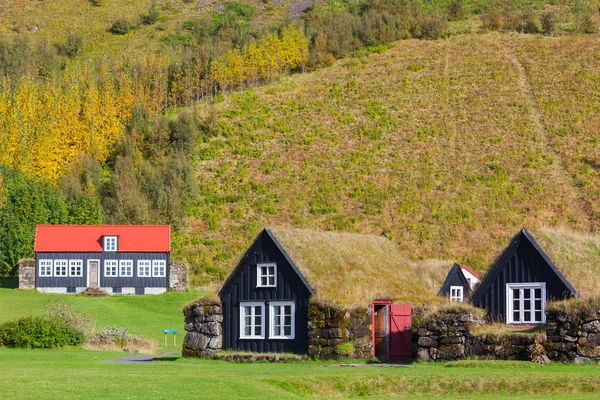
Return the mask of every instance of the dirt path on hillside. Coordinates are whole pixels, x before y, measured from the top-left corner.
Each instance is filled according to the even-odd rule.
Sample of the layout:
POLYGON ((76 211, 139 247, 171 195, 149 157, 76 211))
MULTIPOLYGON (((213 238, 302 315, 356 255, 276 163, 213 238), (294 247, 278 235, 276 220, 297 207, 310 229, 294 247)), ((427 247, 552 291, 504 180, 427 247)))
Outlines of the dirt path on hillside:
POLYGON ((527 106, 530 111, 531 118, 536 130, 539 134, 544 148, 553 160, 553 164, 557 173, 566 177, 567 181, 577 194, 576 199, 578 200, 587 219, 586 223, 590 226, 593 216, 593 210, 590 203, 586 199, 584 194, 576 184, 563 159, 554 149, 541 113, 536 100, 533 95, 527 72, 519 58, 516 49, 510 44, 503 40, 502 43, 507 59, 512 62, 518 74, 519 86, 525 100, 527 106))

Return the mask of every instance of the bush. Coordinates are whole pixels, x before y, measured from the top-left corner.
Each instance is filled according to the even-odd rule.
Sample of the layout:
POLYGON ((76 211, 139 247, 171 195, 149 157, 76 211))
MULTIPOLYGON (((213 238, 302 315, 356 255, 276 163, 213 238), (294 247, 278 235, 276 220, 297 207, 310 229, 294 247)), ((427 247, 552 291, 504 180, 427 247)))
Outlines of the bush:
POLYGON ((60 300, 54 299, 44 307, 44 311, 45 315, 51 318, 58 320, 67 325, 81 332, 86 333, 91 332, 95 325, 96 321, 89 313, 74 310, 70 305, 60 300))
POLYGON ((539 29, 535 17, 531 11, 523 13, 521 22, 517 28, 517 30, 523 33, 533 34, 538 33, 539 29))
POLYGON ((502 29, 504 25, 504 19, 502 13, 498 10, 490 10, 482 13, 481 16, 482 28, 485 30, 489 30, 493 31, 502 29))
POLYGON ((338 356, 345 357, 349 357, 353 356, 354 352, 354 347, 352 343, 347 342, 345 343, 340 344, 335 348, 335 352, 338 356))
POLYGON ((445 34, 447 22, 441 15, 440 13, 436 11, 432 14, 425 17, 423 21, 420 25, 420 29, 421 33, 420 37, 427 39, 439 39, 445 34))
POLYGON ((59 46, 59 54, 72 58, 79 54, 83 48, 83 41, 82 37, 76 34, 70 34, 67 38, 63 44, 59 46))
POLYGON ((29 316, 17 320, 8 322, 0 325, 0 345, 8 347, 27 348, 37 349, 38 348, 52 348, 70 346, 79 346, 83 344, 84 340, 84 336, 82 332, 66 324, 59 319, 45 316, 29 316))
POLYGON ((555 16, 553 12, 549 11, 547 12, 542 13, 541 17, 541 21, 542 31, 546 34, 550 35, 554 34, 555 30, 555 16))
POLYGON ((141 16, 141 20, 143 24, 147 25, 151 25, 156 23, 158 20, 160 16, 160 12, 159 12, 155 2, 153 2, 150 7, 148 11, 148 14, 144 15, 141 16))
POLYGON ((448 9, 448 18, 453 21, 462 20, 467 17, 467 11, 465 5, 465 0, 450 0, 447 7, 448 9))
POLYGON ((591 34, 598 33, 599 29, 598 30, 598 26, 593 19, 593 17, 591 13, 586 13, 588 14, 583 15, 581 22, 580 28, 580 32, 582 33, 591 34))
POLYGON ((115 21, 109 30, 111 33, 123 35, 127 33, 131 30, 131 27, 130 22, 123 18, 120 18, 115 21))

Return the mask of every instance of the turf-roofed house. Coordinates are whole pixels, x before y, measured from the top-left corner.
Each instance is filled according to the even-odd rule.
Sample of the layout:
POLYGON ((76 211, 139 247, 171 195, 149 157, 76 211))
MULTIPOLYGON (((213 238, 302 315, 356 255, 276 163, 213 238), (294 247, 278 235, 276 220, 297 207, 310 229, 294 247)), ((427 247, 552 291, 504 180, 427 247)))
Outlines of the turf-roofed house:
POLYGON ((536 241, 530 232, 523 228, 513 239, 483 280, 472 296, 472 303, 477 307, 484 308, 487 312, 488 319, 509 324, 541 324, 546 322, 546 316, 545 311, 547 302, 567 299, 575 297, 578 293, 536 241))
POLYGON ((123 294, 157 294, 165 292, 169 286, 170 226, 99 225, 37 225, 34 250, 36 271, 35 284, 37 291, 49 293, 80 293, 89 288, 100 288, 108 293, 123 294))
POLYGON ((463 302, 465 299, 472 291, 480 279, 479 275, 469 267, 464 265, 459 265, 455 263, 450 270, 438 294, 440 297, 449 297, 451 302, 463 302))
POLYGON ((245 253, 219 292, 220 303, 211 307, 206 303, 192 304, 185 309, 187 334, 184 346, 184 355, 210 356, 212 351, 222 349, 242 352, 307 354, 324 359, 338 356, 369 357, 376 356, 383 359, 411 358, 411 318, 410 305, 397 303, 426 302, 435 297, 417 275, 411 263, 401 256, 393 243, 384 236, 312 231, 296 229, 265 228, 245 253), (222 309, 222 318, 202 315, 216 312, 222 309), (222 320, 222 327, 213 321, 222 320))

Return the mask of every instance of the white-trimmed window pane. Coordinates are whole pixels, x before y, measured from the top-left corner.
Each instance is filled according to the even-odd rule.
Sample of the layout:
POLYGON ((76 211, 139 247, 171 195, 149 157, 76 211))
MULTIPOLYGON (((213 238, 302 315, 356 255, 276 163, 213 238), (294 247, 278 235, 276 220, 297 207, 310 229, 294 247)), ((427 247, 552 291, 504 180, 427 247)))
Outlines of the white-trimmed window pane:
POLYGON ((108 236, 104 237, 104 251, 110 251, 112 252, 117 251, 117 237, 115 236, 108 236))
POLYGON ((117 277, 118 275, 118 261, 116 260, 105 260, 104 263, 105 271, 104 275, 107 277, 117 277))
POLYGON ((132 277, 133 275, 133 261, 131 260, 120 260, 119 263, 119 276, 124 277, 132 277))
POLYGON ((48 277, 52 276, 52 272, 53 262, 52 260, 40 260, 39 265, 40 265, 40 269, 39 276, 42 277, 48 277))
POLYGON ((240 338, 244 339, 263 338, 264 334, 264 303, 252 302, 242 302, 240 305, 240 338))
POLYGON ((150 277, 151 275, 151 261, 149 260, 138 260, 138 274, 137 272, 138 277, 150 277))
POLYGON ((257 287, 276 287, 276 264, 257 264, 257 287))
POLYGON ((507 309, 507 323, 543 323, 545 318, 544 313, 544 283, 521 283, 519 284, 507 284, 508 290, 507 309))
POLYGON ((270 330, 270 338, 277 339, 294 339, 294 319, 295 307, 293 302, 287 301, 274 301, 270 303, 270 330))
POLYGON ((164 277, 166 272, 165 270, 166 268, 166 261, 164 260, 153 260, 152 263, 152 276, 155 277, 164 277))
POLYGON ((69 276, 74 277, 80 277, 82 276, 82 272, 83 260, 69 260, 69 276))
POLYGON ((457 302, 463 302, 463 287, 461 286, 451 286, 450 289, 450 301, 457 302))
POLYGON ((54 276, 57 277, 66 277, 67 275, 67 264, 68 264, 67 260, 54 260, 54 276))

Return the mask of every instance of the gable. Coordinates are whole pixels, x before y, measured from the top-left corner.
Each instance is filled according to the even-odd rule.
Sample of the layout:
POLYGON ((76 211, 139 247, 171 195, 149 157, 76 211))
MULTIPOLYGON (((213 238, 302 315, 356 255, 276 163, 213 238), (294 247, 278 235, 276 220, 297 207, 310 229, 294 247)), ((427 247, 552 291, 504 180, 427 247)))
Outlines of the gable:
POLYGON ((437 296, 445 297, 449 295, 451 286, 461 286, 465 288, 465 292, 470 292, 470 287, 467 280, 462 271, 459 265, 455 263, 450 270, 437 296))
MULTIPOLYGON (((484 303, 490 303, 483 297, 490 296, 490 292, 505 291, 505 283, 514 283, 546 282, 550 299, 557 300, 577 295, 576 291, 554 264, 528 231, 524 227, 512 240, 497 262, 488 273, 479 287, 474 294, 472 301, 474 305, 480 306, 484 303)), ((497 297, 502 295, 497 294, 490 297, 497 297)))

